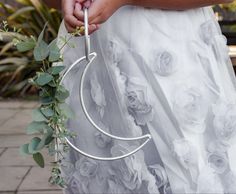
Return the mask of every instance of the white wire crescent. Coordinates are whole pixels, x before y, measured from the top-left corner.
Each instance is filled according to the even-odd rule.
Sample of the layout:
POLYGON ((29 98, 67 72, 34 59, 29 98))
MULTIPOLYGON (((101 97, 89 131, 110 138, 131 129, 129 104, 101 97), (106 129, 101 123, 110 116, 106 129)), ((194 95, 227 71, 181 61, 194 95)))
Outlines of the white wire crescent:
POLYGON ((65 139, 70 146, 76 151, 83 155, 92 159, 106 161, 116 160, 124 158, 129 156, 137 152, 138 151, 148 143, 151 138, 152 138, 150 134, 146 134, 142 136, 136 137, 132 137, 130 138, 117 136, 112 134, 108 133, 97 125, 91 117, 87 110, 87 109, 84 102, 83 91, 84 81, 88 70, 93 61, 96 57, 98 55, 94 52, 90 54, 90 40, 88 32, 88 10, 86 7, 84 10, 85 31, 85 56, 75 61, 66 71, 63 75, 61 80, 61 84, 62 83, 67 75, 71 70, 72 69, 83 60, 87 60, 87 63, 85 68, 83 72, 82 73, 80 83, 80 101, 82 109, 86 117, 91 124, 99 131, 105 135, 112 138, 117 140, 128 141, 133 141, 137 140, 146 139, 142 144, 132 151, 126 154, 114 157, 100 157, 89 154, 81 150, 77 147, 67 138, 65 138, 65 139))

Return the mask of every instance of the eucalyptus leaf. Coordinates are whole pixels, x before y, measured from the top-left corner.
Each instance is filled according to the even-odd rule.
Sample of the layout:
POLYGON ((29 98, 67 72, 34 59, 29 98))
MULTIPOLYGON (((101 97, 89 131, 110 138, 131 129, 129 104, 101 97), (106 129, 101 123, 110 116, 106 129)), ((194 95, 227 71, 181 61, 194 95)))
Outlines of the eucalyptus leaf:
POLYGON ((21 146, 20 149, 20 154, 23 155, 29 155, 30 154, 29 151, 28 146, 29 148, 29 144, 25 144, 21 146))
POLYGON ((39 108, 38 109, 34 109, 32 113, 32 117, 33 121, 39 122, 46 121, 47 121, 47 119, 43 114, 39 108))
POLYGON ((57 84, 53 81, 52 81, 47 84, 50 86, 56 88, 57 86, 57 84))
POLYGON ((33 154, 37 153, 38 150, 37 149, 38 146, 41 141, 42 140, 38 137, 34 137, 31 141, 28 147, 29 153, 33 154))
POLYGON ((55 96, 58 101, 63 102, 69 97, 69 91, 64 88, 63 86, 59 86, 55 96))
POLYGON ((45 117, 52 117, 54 114, 54 112, 52 108, 50 107, 43 107, 42 106, 41 111, 45 117))
POLYGON ((56 75, 63 71, 65 68, 65 66, 53 66, 47 70, 49 71, 48 72, 53 75, 56 75))
POLYGON ((36 82, 39 86, 43 86, 47 84, 51 81, 53 80, 53 76, 48 73, 40 73, 38 76, 37 80, 36 78, 36 82))
POLYGON ((38 132, 42 133, 45 128, 47 128, 48 124, 47 126, 47 123, 43 122, 36 122, 34 121, 30 123, 26 129, 27 130, 27 134, 31 134, 40 133, 38 132))
POLYGON ((54 102, 54 98, 50 96, 46 96, 48 97, 42 97, 41 99, 41 103, 44 105, 48 105, 54 102))
POLYGON ((46 22, 44 26, 42 31, 41 32, 38 37, 37 44, 38 44, 42 41, 43 41, 44 34, 47 26, 48 24, 48 22, 46 22))
POLYGON ((33 49, 36 45, 36 43, 34 39, 30 38, 24 41, 19 42, 16 46, 18 51, 21 52, 25 52, 33 49))
POLYGON ((42 149, 47 145, 54 139, 53 135, 53 131, 49 131, 48 129, 47 133, 44 134, 40 142, 37 147, 37 149, 38 151, 42 149))
POLYGON ((51 62, 55 62, 60 60, 60 57, 61 55, 59 47, 57 45, 57 39, 54 40, 50 43, 48 47, 49 51, 49 61, 51 62))
POLYGON ((45 29, 46 29, 47 23, 44 26, 44 27, 38 38, 38 40, 35 48, 34 49, 34 57, 36 61, 41 61, 45 60, 48 56, 49 55, 49 51, 48 44, 43 40, 45 29))
POLYGON ((43 40, 39 43, 38 43, 34 49, 34 57, 36 61, 42 61, 44 60, 48 57, 49 53, 48 44, 44 41, 43 40))
POLYGON ((51 157, 52 156, 56 153, 55 146, 56 148, 55 141, 55 140, 54 140, 50 142, 48 146, 48 153, 51 157))
POLYGON ((44 168, 45 165, 43 155, 42 154, 38 152, 38 153, 33 154, 33 158, 38 165, 42 168, 44 168))

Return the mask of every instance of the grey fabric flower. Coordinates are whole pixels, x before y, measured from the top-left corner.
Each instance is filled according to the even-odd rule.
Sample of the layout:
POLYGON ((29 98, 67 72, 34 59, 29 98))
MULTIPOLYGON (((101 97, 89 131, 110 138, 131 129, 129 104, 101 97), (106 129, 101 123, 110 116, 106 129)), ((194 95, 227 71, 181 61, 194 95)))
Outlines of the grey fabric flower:
MULTIPOLYGON (((100 148, 103 148, 108 147, 106 146, 112 142, 112 138, 111 138, 108 136, 102 133, 101 132, 96 130, 94 133, 94 137, 96 145, 100 148)), ((110 129, 106 126, 105 126, 100 120, 99 125, 104 131, 105 129, 105 132, 110 133, 110 129)))
POLYGON ((219 140, 215 140, 215 141, 210 142, 207 147, 207 150, 210 152, 226 152, 228 148, 228 146, 220 141, 219 140))
POLYGON ((223 180, 223 184, 225 189, 225 193, 232 194, 236 193, 236 174, 235 170, 233 170, 228 172, 222 177, 224 177, 223 180))
MULTIPOLYGON (((121 160, 113 161, 112 164, 113 170, 110 171, 110 174, 116 177, 125 187, 126 188, 132 191, 133 191, 140 188, 142 183, 142 166, 144 162, 143 159, 143 152, 140 151, 132 155, 121 160)), ((125 154, 134 149, 135 146, 131 146, 126 143, 122 143, 124 144, 118 144, 113 146, 111 150, 111 154, 114 156, 125 154)))
POLYGON ((219 34, 219 29, 218 31, 217 25, 214 20, 209 20, 200 25, 200 36, 205 43, 209 45, 212 44, 213 38, 215 35, 219 34))
POLYGON ((175 64, 176 64, 174 57, 171 53, 167 51, 163 51, 163 52, 158 53, 154 59, 154 62, 152 66, 152 70, 159 74, 161 76, 168 76, 174 72, 175 72, 176 68, 175 64))
POLYGON ((75 168, 74 164, 68 161, 64 160, 62 160, 61 167, 62 174, 64 179, 65 179, 66 182, 69 182, 75 170, 75 168))
POLYGON ((97 161, 90 159, 91 158, 82 157, 81 159, 76 162, 75 166, 76 168, 82 176, 90 178, 90 177, 94 177, 97 173, 98 168, 98 164, 97 161))
POLYGON ((214 153, 210 153, 208 156, 208 163, 212 169, 214 169, 215 172, 219 174, 221 174, 225 172, 228 167, 228 161, 227 157, 225 153, 215 152, 214 153))
POLYGON ((156 180, 156 184, 158 188, 159 188, 167 184, 168 182, 168 178, 165 170, 161 165, 157 164, 153 165, 152 165, 147 168, 150 170, 150 171, 153 176, 154 174, 154 176, 156 180))
POLYGON ((208 112, 208 107, 200 89, 198 88, 185 85, 178 87, 178 89, 175 93, 174 95, 173 106, 173 111, 175 114, 182 128, 193 132, 196 133, 203 133, 205 130, 205 122, 206 116, 208 112))
POLYGON ((212 105, 212 110, 214 114, 213 124, 215 133, 219 141, 221 141, 226 144, 234 144, 236 135, 236 105, 234 104, 221 101, 218 101, 216 104, 212 105))
POLYGON ((108 58, 111 58, 109 59, 113 62, 112 63, 116 64, 120 62, 123 56, 123 50, 121 46, 118 42, 118 41, 111 38, 111 39, 108 44, 107 50, 108 58))
POLYGON ((110 142, 111 144, 112 139, 106 135, 102 134, 104 133, 99 132, 95 132, 94 137, 95 137, 95 141, 96 145, 100 148, 105 148, 110 142))
POLYGON ((187 169, 196 164, 197 164, 198 160, 198 156, 197 152, 195 148, 188 140, 184 139, 177 139, 173 141, 173 147, 172 147, 174 155, 178 158, 181 164, 187 169))
POLYGON ((146 100, 145 99, 145 95, 144 91, 140 90, 135 90, 133 91, 128 91, 126 95, 127 97, 127 104, 128 110, 134 117, 138 125, 145 125, 145 124, 153 119, 153 109, 151 105, 147 104, 146 100))
POLYGON ((224 190, 221 180, 218 174, 216 174, 212 168, 208 166, 205 166, 205 167, 201 169, 200 174, 198 178, 197 187, 197 194, 210 193, 214 194, 217 193, 217 194, 220 193, 222 194, 225 193, 224 190))

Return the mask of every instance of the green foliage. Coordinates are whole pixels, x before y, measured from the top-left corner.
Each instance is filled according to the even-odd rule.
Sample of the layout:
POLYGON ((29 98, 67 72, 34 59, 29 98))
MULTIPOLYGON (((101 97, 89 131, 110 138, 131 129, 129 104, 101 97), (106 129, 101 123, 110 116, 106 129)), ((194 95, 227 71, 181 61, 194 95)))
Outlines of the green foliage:
POLYGON ((236 1, 231 2, 233 3, 228 4, 224 4, 220 5, 222 7, 220 8, 227 9, 229 11, 235 12, 236 10, 236 1))
POLYGON ((56 37, 62 19, 61 12, 55 9, 47 7, 42 0, 12 0, 12 3, 8 4, 0 3, 0 17, 2 21, 4 21, 0 31, 0 83, 3 87, 0 88, 0 97, 9 97, 24 96, 28 94, 36 94, 38 90, 34 85, 29 84, 27 80, 34 75, 35 72, 40 70, 43 65, 41 60, 49 56, 49 62, 57 61, 60 58, 59 51, 56 47, 56 41, 52 42, 56 37), (25 40, 17 44, 17 49, 14 45, 16 44, 16 39, 25 40), (42 30, 45 26, 47 22, 47 28, 42 32, 42 30), (20 5, 16 7, 10 4, 16 4, 20 5), (44 42, 39 40, 44 36, 44 42), (38 41, 33 37, 39 37, 38 41), (14 26, 14 28, 10 28, 9 26, 14 26), (51 42, 48 46, 47 42, 51 42), (36 64, 34 59, 38 62, 36 64), (41 32, 41 36, 39 36, 41 32))
POLYGON ((41 153, 35 153, 34 155, 33 153, 33 158, 38 165, 43 168, 44 168, 44 159, 41 153))
MULTIPOLYGON (((29 79, 29 84, 38 89, 41 105, 32 111, 32 121, 26 129, 26 133, 36 135, 29 143, 25 144, 20 147, 20 153, 24 155, 31 155, 35 161, 40 167, 44 168, 44 158, 41 152, 44 148, 48 149, 48 153, 53 156, 55 155, 57 159, 53 168, 51 177, 49 181, 54 184, 64 187, 65 186, 65 182, 61 176, 59 168, 59 164, 64 152, 68 151, 69 146, 67 144, 65 138, 73 137, 76 135, 68 131, 66 127, 66 123, 69 118, 74 118, 74 114, 70 107, 64 102, 69 96, 69 92, 61 83, 61 76, 65 67, 61 65, 59 66, 53 66, 53 62, 62 62, 60 53, 61 49, 56 45, 56 40, 52 40, 49 44, 44 40, 44 36, 47 26, 45 25, 38 38, 31 36, 21 36, 17 34, 19 36, 14 36, 13 44, 15 45, 19 52, 24 52, 24 56, 33 49, 33 64, 36 61, 42 63, 42 65, 29 79)), ((4 22, 2 32, 7 33, 16 33, 15 29, 13 32, 9 31, 8 24, 4 22)), ((74 33, 80 35, 81 32, 79 29, 74 33)), ((63 45, 67 44, 71 39, 67 39, 63 45)))

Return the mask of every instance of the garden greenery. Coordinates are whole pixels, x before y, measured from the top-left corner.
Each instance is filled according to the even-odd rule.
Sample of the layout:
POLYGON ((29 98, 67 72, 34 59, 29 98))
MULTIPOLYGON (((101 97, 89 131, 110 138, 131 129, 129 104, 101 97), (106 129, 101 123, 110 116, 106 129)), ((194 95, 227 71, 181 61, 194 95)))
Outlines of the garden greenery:
MULTIPOLYGON (((13 29, 10 32, 7 22, 4 21, 1 32, 10 33, 14 34, 13 42, 19 52, 26 52, 33 49, 33 53, 35 64, 43 64, 39 71, 36 72, 34 77, 29 79, 29 83, 34 87, 38 88, 40 101, 41 103, 39 107, 33 110, 32 115, 32 122, 27 126, 26 133, 30 135, 34 134, 34 136, 29 143, 25 144, 20 147, 20 152, 25 155, 31 155, 38 165, 43 168, 45 163, 44 158, 41 151, 45 148, 48 150, 49 155, 55 156, 56 160, 53 164, 52 173, 49 182, 63 187, 67 186, 61 175, 60 166, 61 159, 63 158, 63 153, 67 151, 69 147, 65 140, 65 137, 75 137, 75 134, 67 130, 66 125, 68 119, 73 118, 74 114, 73 112, 65 101, 69 96, 68 90, 61 84, 62 74, 65 67, 61 65, 52 65, 62 61, 61 50, 69 41, 73 36, 66 38, 61 38, 64 42, 63 46, 60 49, 57 45, 57 39, 56 39, 47 44, 43 39, 45 30, 47 26, 46 24, 38 38, 31 36, 24 36, 20 35, 19 30, 13 29)), ((71 35, 80 35, 83 28, 79 28, 71 35)))
MULTIPOLYGON (((38 72, 43 65, 38 63, 36 65, 34 62, 34 58, 32 50, 27 51, 23 53, 18 51, 12 42, 12 33, 0 32, 0 85, 2 86, 0 89, 0 96, 4 98, 9 97, 20 97, 35 98, 37 91, 35 87, 29 84, 27 80, 34 75, 37 70, 38 72)), ((21 33, 16 35, 21 37, 24 35, 29 36, 38 37, 41 32, 43 28, 45 23, 48 22, 48 24, 44 35, 44 39, 46 42, 50 42, 56 38, 59 27, 61 23, 62 17, 61 11, 53 8, 49 8, 42 0, 11 0, 6 3, 0 2, 0 21, 6 20, 10 26, 13 26, 18 29, 21 29, 21 33)))

